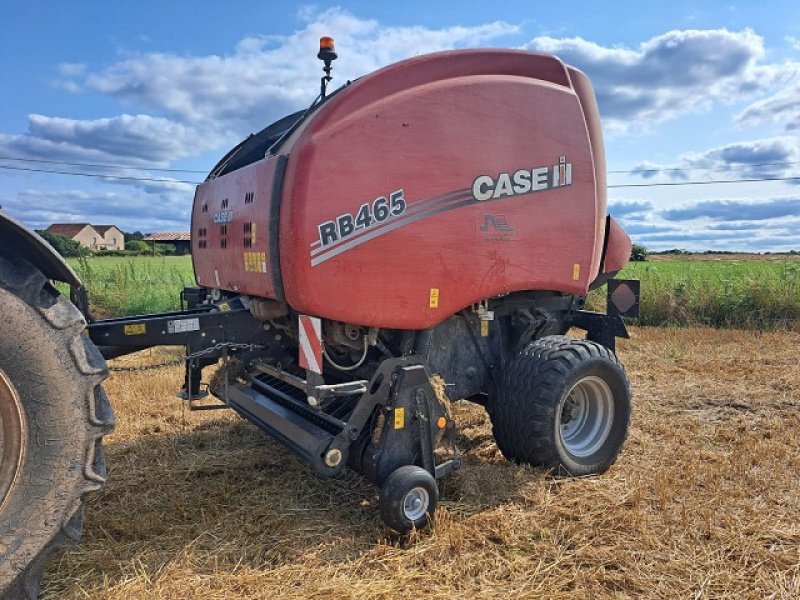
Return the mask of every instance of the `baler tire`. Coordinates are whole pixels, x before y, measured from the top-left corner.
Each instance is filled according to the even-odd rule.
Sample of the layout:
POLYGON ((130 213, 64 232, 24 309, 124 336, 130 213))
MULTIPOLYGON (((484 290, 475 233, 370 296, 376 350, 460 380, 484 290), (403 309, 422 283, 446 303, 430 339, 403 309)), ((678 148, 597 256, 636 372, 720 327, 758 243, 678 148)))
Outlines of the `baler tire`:
POLYGON ((16 441, 16 445, 0 444, 6 467, 0 484, 0 598, 37 598, 43 572, 57 548, 73 546, 81 537, 83 522, 83 499, 86 493, 100 489, 105 484, 106 468, 101 439, 114 428, 113 412, 101 384, 108 374, 106 362, 84 332, 85 321, 80 312, 54 288, 40 271, 21 258, 0 256, 0 373, 2 377, 0 393, 0 428, 4 429, 3 442, 16 441))
POLYGON ((436 480, 429 472, 422 468, 414 465, 406 465, 395 470, 386 479, 382 485, 379 500, 379 511, 382 519, 387 526, 400 533, 407 533, 414 529, 424 529, 432 522, 439 497, 438 486, 436 480))
POLYGON ((560 475, 585 476, 603 473, 615 462, 627 436, 632 408, 630 383, 623 367, 613 352, 597 343, 560 336, 548 336, 531 343, 512 360, 503 375, 499 389, 488 405, 496 443, 505 457, 519 464, 529 464, 548 468, 560 475))

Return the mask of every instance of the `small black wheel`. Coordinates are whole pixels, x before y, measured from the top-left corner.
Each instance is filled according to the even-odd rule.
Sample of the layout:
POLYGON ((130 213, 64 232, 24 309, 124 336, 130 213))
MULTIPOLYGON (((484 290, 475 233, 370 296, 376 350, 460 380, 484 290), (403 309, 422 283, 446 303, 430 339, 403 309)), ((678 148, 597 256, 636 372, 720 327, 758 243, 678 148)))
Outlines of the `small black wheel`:
POLYGON ((385 524, 396 531, 403 533, 409 532, 413 529, 421 529, 425 527, 432 521, 439 497, 437 482, 429 472, 422 468, 412 465, 408 465, 398 468, 387 477, 382 486, 379 501, 379 508, 380 514, 385 524))
POLYGON ((626 438, 632 408, 630 384, 624 369, 613 352, 596 343, 559 336, 547 336, 530 344, 512 360, 504 375, 498 392, 488 406, 495 439, 502 453, 512 461, 551 468, 562 474, 581 476, 602 473, 614 463, 626 438))

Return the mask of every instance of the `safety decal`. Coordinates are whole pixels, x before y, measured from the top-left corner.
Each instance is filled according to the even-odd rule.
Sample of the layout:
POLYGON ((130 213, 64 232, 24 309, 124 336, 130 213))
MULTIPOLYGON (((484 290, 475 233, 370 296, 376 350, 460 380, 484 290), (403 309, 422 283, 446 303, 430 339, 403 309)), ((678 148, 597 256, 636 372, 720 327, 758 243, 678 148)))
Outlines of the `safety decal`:
POLYGON ((125 336, 141 335, 145 334, 147 330, 145 323, 136 323, 132 324, 124 325, 123 331, 125 336))
POLYGON ((438 308, 439 304, 439 288, 431 288, 429 298, 429 308, 438 308))
POLYGON ((322 373, 321 319, 305 315, 299 315, 299 336, 300 342, 299 363, 302 368, 320 374, 322 373))
POLYGON ((266 253, 264 252, 244 252, 244 268, 246 272, 267 273, 266 253))
POLYGON ((405 424, 405 414, 404 407, 396 407, 394 410, 394 429, 400 429, 404 428, 405 424))
POLYGON ((190 319, 172 320, 168 321, 167 324, 168 333, 172 334, 181 333, 185 333, 193 331, 199 331, 200 327, 199 318, 188 318, 190 319))
POLYGON ((578 281, 580 278, 580 264, 576 263, 573 266, 573 280, 578 281))

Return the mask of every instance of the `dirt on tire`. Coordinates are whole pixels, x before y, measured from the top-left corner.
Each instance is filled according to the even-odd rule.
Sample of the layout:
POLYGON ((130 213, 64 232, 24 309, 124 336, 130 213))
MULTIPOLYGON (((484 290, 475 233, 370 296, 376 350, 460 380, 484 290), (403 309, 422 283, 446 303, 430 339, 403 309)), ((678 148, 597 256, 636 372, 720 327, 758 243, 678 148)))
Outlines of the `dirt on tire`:
POLYGON ((106 468, 101 439, 114 428, 113 412, 101 384, 108 374, 105 360, 84 333, 85 323, 83 316, 36 268, 20 258, 0 258, 0 368, 19 402, 22 424, 17 431, 21 444, 17 473, 9 479, 5 498, 0 499, 0 598, 36 598, 43 571, 56 549, 74 545, 81 536, 83 525, 83 499, 85 494, 100 489, 106 481, 106 468))

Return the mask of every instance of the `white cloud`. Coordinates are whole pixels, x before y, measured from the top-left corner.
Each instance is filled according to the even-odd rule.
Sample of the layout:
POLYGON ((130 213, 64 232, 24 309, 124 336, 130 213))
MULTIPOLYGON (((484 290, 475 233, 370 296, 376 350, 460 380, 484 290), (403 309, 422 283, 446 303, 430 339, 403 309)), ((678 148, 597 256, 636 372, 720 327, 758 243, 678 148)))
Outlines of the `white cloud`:
POLYGON ((12 196, 4 197, 1 202, 4 211, 34 228, 44 228, 55 222, 87 222, 115 224, 124 231, 145 230, 187 230, 189 226, 192 196, 184 193, 163 192, 157 195, 138 192, 90 192, 79 190, 55 191, 24 190, 12 196))
POLYGON ((661 165, 647 161, 636 166, 631 172, 647 179, 654 178, 678 180, 703 180, 735 177, 740 178, 758 178, 800 176, 800 148, 797 138, 789 136, 779 136, 769 138, 737 142, 714 148, 701 152, 692 152, 684 154, 674 163, 661 165))
MULTIPOLYGON (((736 116, 736 121, 741 124, 751 126, 767 123, 782 123, 787 131, 800 131, 800 80, 794 82, 770 97, 752 103, 736 116)), ((800 68, 796 75, 800 79, 800 68)))
POLYGON ((287 36, 249 37, 242 39, 232 53, 227 55, 187 56, 165 53, 149 53, 127 59, 96 73, 88 73, 75 80, 78 85, 118 98, 123 103, 165 114, 182 123, 202 124, 238 136, 260 129, 271 121, 309 104, 317 92, 321 75, 321 63, 315 56, 319 37, 330 33, 335 39, 342 58, 334 66, 335 86, 401 59, 418 54, 470 45, 480 45, 504 35, 516 33, 517 27, 501 21, 472 27, 455 26, 435 30, 420 26, 398 27, 382 27, 377 21, 360 19, 341 9, 331 9, 319 14, 298 31, 287 36))
POLYGON ((651 38, 634 49, 616 46, 607 47, 579 38, 537 37, 524 47, 528 49, 557 54, 566 62, 584 70, 592 80, 605 125, 613 131, 627 131, 631 129, 644 129, 652 124, 672 119, 689 112, 708 109, 716 102, 729 103, 772 88, 794 68, 790 65, 772 65, 763 63, 765 52, 762 38, 749 29, 738 32, 719 30, 676 30, 651 38))

